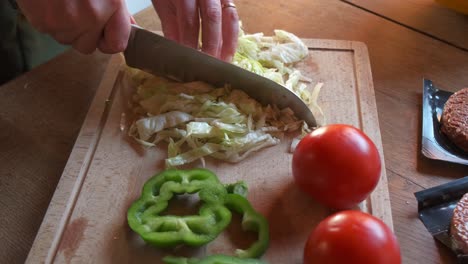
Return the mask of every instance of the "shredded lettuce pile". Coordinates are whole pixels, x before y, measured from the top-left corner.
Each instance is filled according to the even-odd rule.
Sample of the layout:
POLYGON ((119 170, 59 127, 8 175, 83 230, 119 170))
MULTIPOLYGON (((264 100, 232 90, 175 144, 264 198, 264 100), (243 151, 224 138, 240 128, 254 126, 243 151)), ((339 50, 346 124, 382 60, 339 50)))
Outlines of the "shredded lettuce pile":
POLYGON ((298 37, 291 33, 283 30, 274 30, 274 36, 266 36, 262 33, 247 34, 241 29, 239 35, 237 51, 233 59, 233 63, 245 69, 256 73, 283 85, 300 97, 310 108, 320 123, 324 123, 324 115, 317 103, 317 98, 323 83, 317 83, 313 88, 311 93, 308 85, 313 81, 302 74, 299 70, 294 67, 296 63, 305 59, 308 55, 308 48, 298 37))
POLYGON ((302 128, 304 122, 297 119, 291 109, 279 109, 273 106, 263 106, 242 91, 228 87, 217 88, 202 82, 181 83, 158 77, 139 71, 131 71, 134 79, 138 79, 138 86, 133 99, 136 105, 134 112, 144 117, 137 120, 129 129, 129 134, 142 145, 150 147, 163 141, 168 143, 168 157, 166 161, 166 167, 176 167, 208 156, 230 162, 239 162, 253 152, 262 148, 278 144, 282 133, 294 131, 302 128))
MULTIPOLYGON (((127 73, 137 88, 133 97, 135 113, 140 117, 129 129, 129 135, 142 145, 151 147, 161 142, 168 142, 168 156, 166 160, 166 167, 174 167, 200 160, 204 163, 207 156, 230 162, 238 162, 246 158, 253 152, 263 148, 278 144, 284 133, 301 130, 303 135, 310 131, 305 123, 297 119, 291 109, 279 109, 275 106, 263 106, 242 91, 228 87, 215 87, 203 82, 182 83, 151 75, 139 70, 128 68, 127 73)), ((233 59, 234 64, 282 84, 295 93, 307 103, 316 115, 322 113, 316 102, 322 83, 317 84, 310 94, 307 84, 311 81, 294 68, 294 64, 304 59, 308 54, 308 49, 300 39, 291 33, 281 30, 275 30, 275 36, 265 36, 261 33, 248 35, 240 31, 238 49, 233 59)), ((293 146, 299 141, 295 139, 293 146)))

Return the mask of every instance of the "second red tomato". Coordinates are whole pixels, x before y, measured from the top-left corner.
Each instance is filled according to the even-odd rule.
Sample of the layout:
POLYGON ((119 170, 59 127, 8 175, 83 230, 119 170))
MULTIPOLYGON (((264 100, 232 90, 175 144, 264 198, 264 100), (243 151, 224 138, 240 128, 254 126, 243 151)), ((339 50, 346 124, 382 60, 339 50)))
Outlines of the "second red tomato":
POLYGON ((328 217, 320 222, 316 228, 310 234, 304 250, 304 264, 390 264, 401 264, 401 256, 399 244, 393 232, 379 219, 369 214, 358 211, 353 211, 350 210, 337 213, 328 217))

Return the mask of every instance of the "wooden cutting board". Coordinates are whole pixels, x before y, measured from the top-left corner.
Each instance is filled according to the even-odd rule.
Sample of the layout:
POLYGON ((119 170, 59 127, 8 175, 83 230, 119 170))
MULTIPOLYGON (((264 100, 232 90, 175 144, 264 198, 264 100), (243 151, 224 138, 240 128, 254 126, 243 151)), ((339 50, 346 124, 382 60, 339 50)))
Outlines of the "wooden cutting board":
MULTIPOLYGON (((147 245, 127 226, 126 213, 130 205, 140 194, 142 186, 149 177, 162 170, 166 153, 164 146, 144 150, 121 130, 125 102, 118 76, 123 62, 121 55, 114 55, 109 64, 57 188, 27 260, 28 263, 161 263, 161 257, 168 254, 180 254, 199 255, 217 253, 231 254, 236 247, 246 248, 252 240, 252 234, 242 234, 239 227, 239 217, 234 217, 230 228, 210 244, 199 249, 161 250, 147 245)), ((288 152, 290 141, 286 139, 279 145, 262 150, 237 165, 208 160, 207 167, 216 173, 223 182, 246 181, 249 186, 249 199, 255 208, 268 218, 270 225, 270 247, 264 257, 269 263, 302 263, 302 251, 308 235, 319 221, 331 213, 329 209, 320 205, 299 191, 293 183, 290 163, 293 156, 288 152)), ((370 66, 367 49, 364 44, 356 42, 306 39, 305 43, 310 47, 310 56, 300 66, 304 74, 316 82, 325 82, 319 97, 319 102, 329 123, 347 123, 362 129, 375 143, 379 149, 383 161, 383 153, 370 66)), ((389 226, 393 227, 385 167, 384 163, 381 178, 378 186, 368 199, 360 205, 360 209, 383 219, 389 226)))

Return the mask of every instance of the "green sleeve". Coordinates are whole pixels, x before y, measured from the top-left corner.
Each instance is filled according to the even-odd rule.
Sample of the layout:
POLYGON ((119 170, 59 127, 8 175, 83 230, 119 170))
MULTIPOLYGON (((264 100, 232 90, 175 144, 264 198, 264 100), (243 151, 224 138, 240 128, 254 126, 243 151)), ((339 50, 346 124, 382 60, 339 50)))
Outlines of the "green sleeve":
POLYGON ((47 61, 69 48, 58 43, 50 37, 35 30, 28 22, 17 7, 15 1, 10 0, 8 1, 0 1, 0 57, 1 59, 0 84, 10 80, 23 73, 47 61))

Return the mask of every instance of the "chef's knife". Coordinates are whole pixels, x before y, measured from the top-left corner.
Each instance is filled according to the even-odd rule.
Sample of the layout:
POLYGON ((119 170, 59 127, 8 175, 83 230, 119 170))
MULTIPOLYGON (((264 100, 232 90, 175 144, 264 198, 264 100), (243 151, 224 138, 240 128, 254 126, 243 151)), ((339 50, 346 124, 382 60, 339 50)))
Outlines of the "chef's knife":
POLYGON ((264 105, 271 104, 277 105, 280 109, 288 107, 292 109, 297 117, 303 120, 311 127, 316 126, 316 122, 312 113, 307 105, 297 96, 285 87, 275 82, 234 65, 215 58, 194 49, 186 47, 168 39, 134 25, 132 25, 128 46, 124 53, 127 65, 131 67, 137 68, 156 75, 165 76, 181 81, 203 81, 220 87, 229 84, 234 88, 243 90, 250 96, 264 105))

